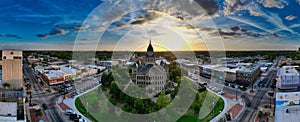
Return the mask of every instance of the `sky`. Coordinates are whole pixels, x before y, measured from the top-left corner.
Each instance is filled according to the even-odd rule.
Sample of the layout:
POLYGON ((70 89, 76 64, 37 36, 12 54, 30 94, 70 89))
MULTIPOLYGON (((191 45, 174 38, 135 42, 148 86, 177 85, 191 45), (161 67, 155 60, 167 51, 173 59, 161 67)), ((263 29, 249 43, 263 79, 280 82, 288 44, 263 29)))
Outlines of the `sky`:
POLYGON ((145 51, 150 39, 156 51, 176 50, 296 50, 300 45, 300 0, 194 0, 196 1, 188 0, 181 1, 173 0, 102 0, 26 0, 1 0, 0 5, 0 49, 46 50, 136 50, 145 51))

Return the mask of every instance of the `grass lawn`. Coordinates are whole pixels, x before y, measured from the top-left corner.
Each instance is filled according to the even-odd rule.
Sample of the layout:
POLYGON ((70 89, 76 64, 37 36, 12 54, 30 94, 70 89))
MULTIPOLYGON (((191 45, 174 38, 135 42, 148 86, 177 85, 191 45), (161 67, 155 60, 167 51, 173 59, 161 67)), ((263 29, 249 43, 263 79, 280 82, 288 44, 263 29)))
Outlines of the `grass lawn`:
POLYGON ((224 103, 223 99, 222 99, 216 95, 210 92, 206 91, 200 93, 200 97, 198 101, 199 103, 200 101, 202 105, 199 107, 201 108, 197 117, 195 114, 194 115, 195 111, 191 110, 179 119, 177 122, 199 122, 199 121, 203 122, 207 122, 209 121, 218 115, 224 108, 224 103), (214 107, 214 109, 213 110, 210 108, 214 107), (214 106, 213 104, 214 102, 214 106))
POLYGON ((75 100, 75 105, 78 111, 91 120, 91 121, 96 122, 98 121, 92 116, 92 115, 88 113, 88 116, 87 114, 87 110, 86 109, 82 104, 79 97, 75 100))
MULTIPOLYGON (((178 122, 197 122, 201 121, 206 122, 212 119, 216 116, 222 111, 224 107, 224 103, 223 99, 221 99, 216 95, 210 92, 206 91, 200 93, 200 96, 198 102, 201 103, 199 115, 196 115, 193 110, 191 110, 179 119, 178 122), (213 110, 210 108, 214 107, 214 109, 213 110), (213 106, 212 102, 213 103, 215 104, 213 106)), ((87 111, 85 107, 88 102, 88 107, 89 113, 87 117, 94 122, 97 122, 97 120, 103 120, 106 118, 111 118, 109 113, 106 112, 110 109, 106 105, 107 103, 100 102, 104 100, 102 99, 108 99, 104 96, 99 95, 98 90, 99 89, 96 89, 92 91, 84 95, 83 95, 76 99, 75 103, 76 107, 82 114, 86 116, 87 115, 87 111), (83 104, 81 103, 80 99, 82 100, 83 104)), ((117 117, 116 120, 118 119, 117 117)))
POLYGON ((179 120, 178 118, 177 122, 199 122, 199 121, 198 117, 193 114, 187 114, 185 115, 183 115, 179 120))
POLYGON ((219 99, 215 107, 214 107, 213 111, 210 112, 208 116, 207 116, 203 119, 199 120, 202 122, 207 122, 214 118, 215 117, 219 114, 220 114, 220 113, 224 108, 224 103, 223 99, 219 98, 219 99))

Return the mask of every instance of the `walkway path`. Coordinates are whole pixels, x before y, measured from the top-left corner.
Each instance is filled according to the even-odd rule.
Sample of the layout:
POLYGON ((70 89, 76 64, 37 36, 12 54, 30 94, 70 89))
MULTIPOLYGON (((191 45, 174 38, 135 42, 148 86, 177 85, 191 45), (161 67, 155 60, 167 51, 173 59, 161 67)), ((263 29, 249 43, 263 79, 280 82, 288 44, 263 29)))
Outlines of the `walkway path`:
MULTIPOLYGON (((225 116, 225 112, 226 113, 236 105, 239 105, 244 106, 244 104, 241 98, 238 99, 238 101, 236 101, 235 96, 233 97, 224 97, 226 96, 234 96, 232 95, 229 94, 224 96, 223 95, 219 95, 219 94, 215 92, 210 90, 209 88, 208 91, 213 93, 218 96, 224 100, 224 108, 222 112, 217 116, 210 121, 211 122, 215 122, 220 120, 225 116)), ((236 116, 240 113, 239 111, 236 116)))
POLYGON ((75 96, 74 98, 69 98, 67 97, 64 101, 62 97, 59 98, 57 104, 58 102, 58 104, 62 102, 69 107, 76 113, 82 116, 82 118, 86 120, 88 122, 92 122, 92 121, 88 119, 88 118, 78 111, 75 105, 75 100, 79 97, 99 87, 101 85, 96 85, 98 86, 95 86, 92 88, 84 92, 80 93, 80 94, 75 96))

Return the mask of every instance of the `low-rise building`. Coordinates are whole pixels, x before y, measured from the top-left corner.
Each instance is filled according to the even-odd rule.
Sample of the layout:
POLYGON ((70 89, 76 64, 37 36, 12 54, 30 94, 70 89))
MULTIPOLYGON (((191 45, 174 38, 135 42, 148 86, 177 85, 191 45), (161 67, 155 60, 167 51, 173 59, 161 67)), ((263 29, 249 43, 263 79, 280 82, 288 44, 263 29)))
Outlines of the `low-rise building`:
POLYGON ((254 82, 259 78, 260 74, 260 67, 257 65, 250 63, 239 63, 235 64, 227 64, 211 65, 203 64, 199 65, 199 68, 200 76, 208 78, 212 78, 216 80, 221 81, 229 82, 231 83, 236 82, 239 84, 245 85, 249 85, 253 82, 254 82))
POLYGON ((76 80, 75 79, 77 74, 76 70, 71 68, 72 67, 60 67, 60 69, 58 70, 42 70, 40 71, 40 75, 43 80, 49 84, 47 85, 54 85, 64 83, 66 81, 76 80))
POLYGON ((300 76, 298 70, 295 68, 298 68, 298 66, 284 66, 278 70, 277 75, 277 80, 276 87, 279 89, 295 89, 300 88, 300 81, 299 83, 300 76))
POLYGON ((113 65, 114 66, 115 66, 119 64, 119 61, 97 61, 97 64, 98 66, 102 66, 106 68, 107 69, 111 69, 113 65))
POLYGON ((16 122, 17 120, 17 102, 0 102, 0 121, 3 122, 16 122))
POLYGON ((277 92, 276 95, 276 102, 275 113, 275 117, 274 121, 277 122, 289 122, 296 121, 300 120, 300 92, 277 92))

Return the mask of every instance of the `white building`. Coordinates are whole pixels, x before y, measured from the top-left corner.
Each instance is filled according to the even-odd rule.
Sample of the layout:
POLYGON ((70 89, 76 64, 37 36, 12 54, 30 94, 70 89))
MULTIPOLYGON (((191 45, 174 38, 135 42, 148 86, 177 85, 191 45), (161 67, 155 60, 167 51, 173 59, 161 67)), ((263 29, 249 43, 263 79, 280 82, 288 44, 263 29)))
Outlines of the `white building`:
POLYGON ((16 122, 17 120, 17 102, 0 102, 0 121, 3 122, 16 122))
POLYGON ((300 77, 299 72, 295 69, 299 67, 296 66, 284 66, 278 70, 277 77, 277 82, 276 87, 280 89, 294 89, 299 87, 300 86, 299 77, 300 77))
POLYGON ((300 120, 300 92, 277 92, 276 95, 276 100, 275 117, 275 122, 295 122, 300 120))

